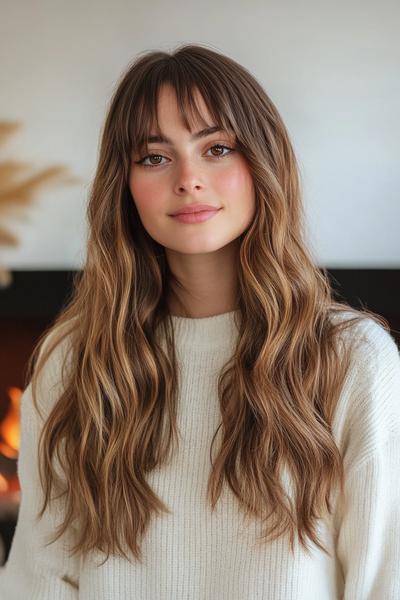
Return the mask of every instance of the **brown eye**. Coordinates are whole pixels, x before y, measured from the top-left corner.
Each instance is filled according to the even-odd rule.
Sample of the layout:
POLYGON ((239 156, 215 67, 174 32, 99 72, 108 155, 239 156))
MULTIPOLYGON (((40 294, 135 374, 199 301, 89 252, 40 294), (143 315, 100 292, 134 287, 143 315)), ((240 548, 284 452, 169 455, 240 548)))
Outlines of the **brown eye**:
POLYGON ((165 164, 159 161, 153 162, 153 159, 161 159, 165 158, 161 155, 153 154, 149 154, 137 162, 137 164, 142 165, 146 167, 153 167, 158 166, 163 164, 165 164), (147 160, 151 161, 149 162, 151 163, 146 163, 147 160))
POLYGON ((215 154, 212 155, 216 158, 222 158, 233 152, 233 149, 225 145, 221 144, 215 144, 208 149, 211 151, 215 149, 220 150, 215 154), (223 152, 224 150, 230 151, 224 154, 223 152))
POLYGON ((215 150, 216 149, 222 151, 222 152, 218 152, 217 154, 218 156, 223 153, 223 148, 221 145, 216 145, 212 147, 211 150, 215 150))
MULTIPOLYGON (((150 162, 153 162, 154 165, 154 159, 158 159, 162 159, 162 156, 160 155, 152 154, 154 155, 149 155, 148 157, 150 160, 150 162)), ((159 164, 161 163, 157 160, 155 162, 155 164, 159 164)))

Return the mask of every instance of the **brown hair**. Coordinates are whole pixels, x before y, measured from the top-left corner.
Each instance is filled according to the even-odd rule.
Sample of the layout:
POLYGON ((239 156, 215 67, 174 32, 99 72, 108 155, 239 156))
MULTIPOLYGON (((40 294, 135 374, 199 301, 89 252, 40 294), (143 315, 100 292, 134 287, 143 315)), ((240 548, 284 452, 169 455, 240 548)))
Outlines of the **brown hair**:
POLYGON ((78 537, 72 553, 98 550, 128 556, 125 547, 141 562, 141 541, 153 513, 170 510, 146 482, 146 473, 167 461, 176 443, 177 369, 173 330, 165 299, 173 281, 163 249, 143 228, 128 187, 131 153, 144 145, 157 115, 157 99, 161 84, 173 85, 186 125, 196 108, 193 90, 200 92, 216 124, 235 133, 237 148, 247 159, 256 191, 256 217, 240 238, 238 274, 238 340, 230 361, 222 368, 218 383, 222 436, 211 468, 207 493, 213 509, 226 482, 246 515, 265 521, 265 541, 289 534, 292 551, 295 534, 306 549, 306 536, 326 552, 316 535, 316 520, 331 510, 330 493, 337 483, 343 488, 343 463, 331 429, 335 408, 350 362, 351 347, 340 334, 362 319, 371 318, 388 328, 385 319, 365 309, 359 311, 333 299, 326 271, 316 267, 303 240, 304 220, 297 163, 287 130, 274 104, 254 77, 241 65, 221 53, 200 45, 183 45, 173 52, 151 51, 137 57, 123 75, 112 98, 102 134, 97 171, 91 188, 87 212, 89 229, 86 264, 75 276, 71 298, 40 342, 30 360, 34 391, 42 368, 57 345, 64 339, 62 386, 45 419, 39 444, 40 474, 45 499, 38 517, 42 517, 54 489, 62 499, 66 515, 54 539, 74 524, 78 537), (294 497, 290 503, 279 476, 286 464, 294 485, 294 497), (166 352, 159 346, 156 333, 160 326, 167 342, 166 352))

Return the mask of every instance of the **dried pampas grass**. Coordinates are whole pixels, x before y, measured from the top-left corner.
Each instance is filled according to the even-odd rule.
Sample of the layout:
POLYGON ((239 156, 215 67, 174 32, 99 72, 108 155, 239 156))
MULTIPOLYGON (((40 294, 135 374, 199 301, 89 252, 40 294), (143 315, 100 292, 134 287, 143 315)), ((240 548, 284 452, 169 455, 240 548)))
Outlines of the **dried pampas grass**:
MULTIPOLYGON (((24 221, 28 220, 27 208, 36 200, 39 191, 47 186, 78 184, 81 180, 70 175, 66 167, 61 165, 53 165, 30 174, 31 163, 13 160, 0 160, 0 246, 16 246, 21 242, 18 238, 6 225, 4 221, 8 218, 17 218, 24 221)), ((14 133, 21 125, 17 122, 0 121, 0 146, 4 144, 8 137, 14 133)), ((8 287, 12 281, 12 276, 8 269, 0 264, 0 287, 8 287)))

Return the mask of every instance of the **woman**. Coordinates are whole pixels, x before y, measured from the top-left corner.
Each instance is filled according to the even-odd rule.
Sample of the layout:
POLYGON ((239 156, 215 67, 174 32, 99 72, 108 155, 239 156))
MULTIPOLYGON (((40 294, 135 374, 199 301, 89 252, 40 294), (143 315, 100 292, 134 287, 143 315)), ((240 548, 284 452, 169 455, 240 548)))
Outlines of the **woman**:
POLYGON ((19 468, 22 496, 19 518, 8 562, 0 579, 0 598, 43 600, 60 598, 160 600, 349 599, 361 600, 400 598, 400 408, 400 355, 383 317, 333 301, 327 275, 315 266, 303 238, 304 223, 298 169, 288 134, 275 106, 251 73, 228 57, 201 45, 185 45, 170 54, 158 51, 144 53, 127 69, 113 96, 102 135, 99 162, 88 205, 89 234, 86 265, 74 282, 73 296, 37 348, 38 358, 22 400, 22 426, 19 468))

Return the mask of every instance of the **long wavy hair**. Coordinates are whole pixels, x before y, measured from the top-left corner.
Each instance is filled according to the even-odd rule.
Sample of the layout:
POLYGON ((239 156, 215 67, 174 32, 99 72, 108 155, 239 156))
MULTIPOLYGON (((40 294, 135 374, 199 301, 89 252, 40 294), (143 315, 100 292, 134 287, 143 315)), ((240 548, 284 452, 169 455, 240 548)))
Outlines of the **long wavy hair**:
POLYGON ((141 543, 153 513, 172 512, 146 481, 146 473, 166 462, 179 447, 176 422, 178 381, 173 327, 166 300, 174 285, 177 290, 180 284, 169 270, 164 248, 149 236, 141 222, 128 186, 132 152, 147 147, 146 140, 157 117, 157 99, 161 84, 173 85, 185 124, 189 128, 193 114, 200 115, 193 92, 198 89, 216 124, 235 133, 237 148, 247 160, 255 186, 256 216, 239 238, 237 344, 218 378, 221 442, 211 459, 207 493, 212 511, 226 483, 246 516, 263 519, 263 542, 288 534, 292 552, 296 536, 307 551, 307 537, 327 553, 317 536, 316 521, 332 510, 331 492, 337 484, 343 493, 344 463, 332 433, 332 423, 339 394, 351 361, 351 346, 341 334, 362 319, 371 318, 389 330, 386 319, 364 308, 356 309, 334 298, 326 270, 317 267, 305 242, 299 170, 287 130, 273 102, 253 76, 234 60, 206 46, 186 44, 169 53, 155 50, 139 54, 123 74, 112 97, 101 136, 97 170, 89 192, 87 255, 83 269, 74 275, 72 292, 59 314, 39 340, 27 366, 36 409, 41 413, 36 388, 41 370, 57 346, 63 348, 57 397, 44 415, 38 450, 39 468, 44 497, 38 520, 55 497, 62 499, 63 520, 49 544, 73 526, 77 536, 71 554, 96 550, 142 561, 141 543), (280 473, 286 464, 293 482, 293 499, 286 495, 280 473), (160 345, 158 331, 162 331, 167 346, 160 345))

